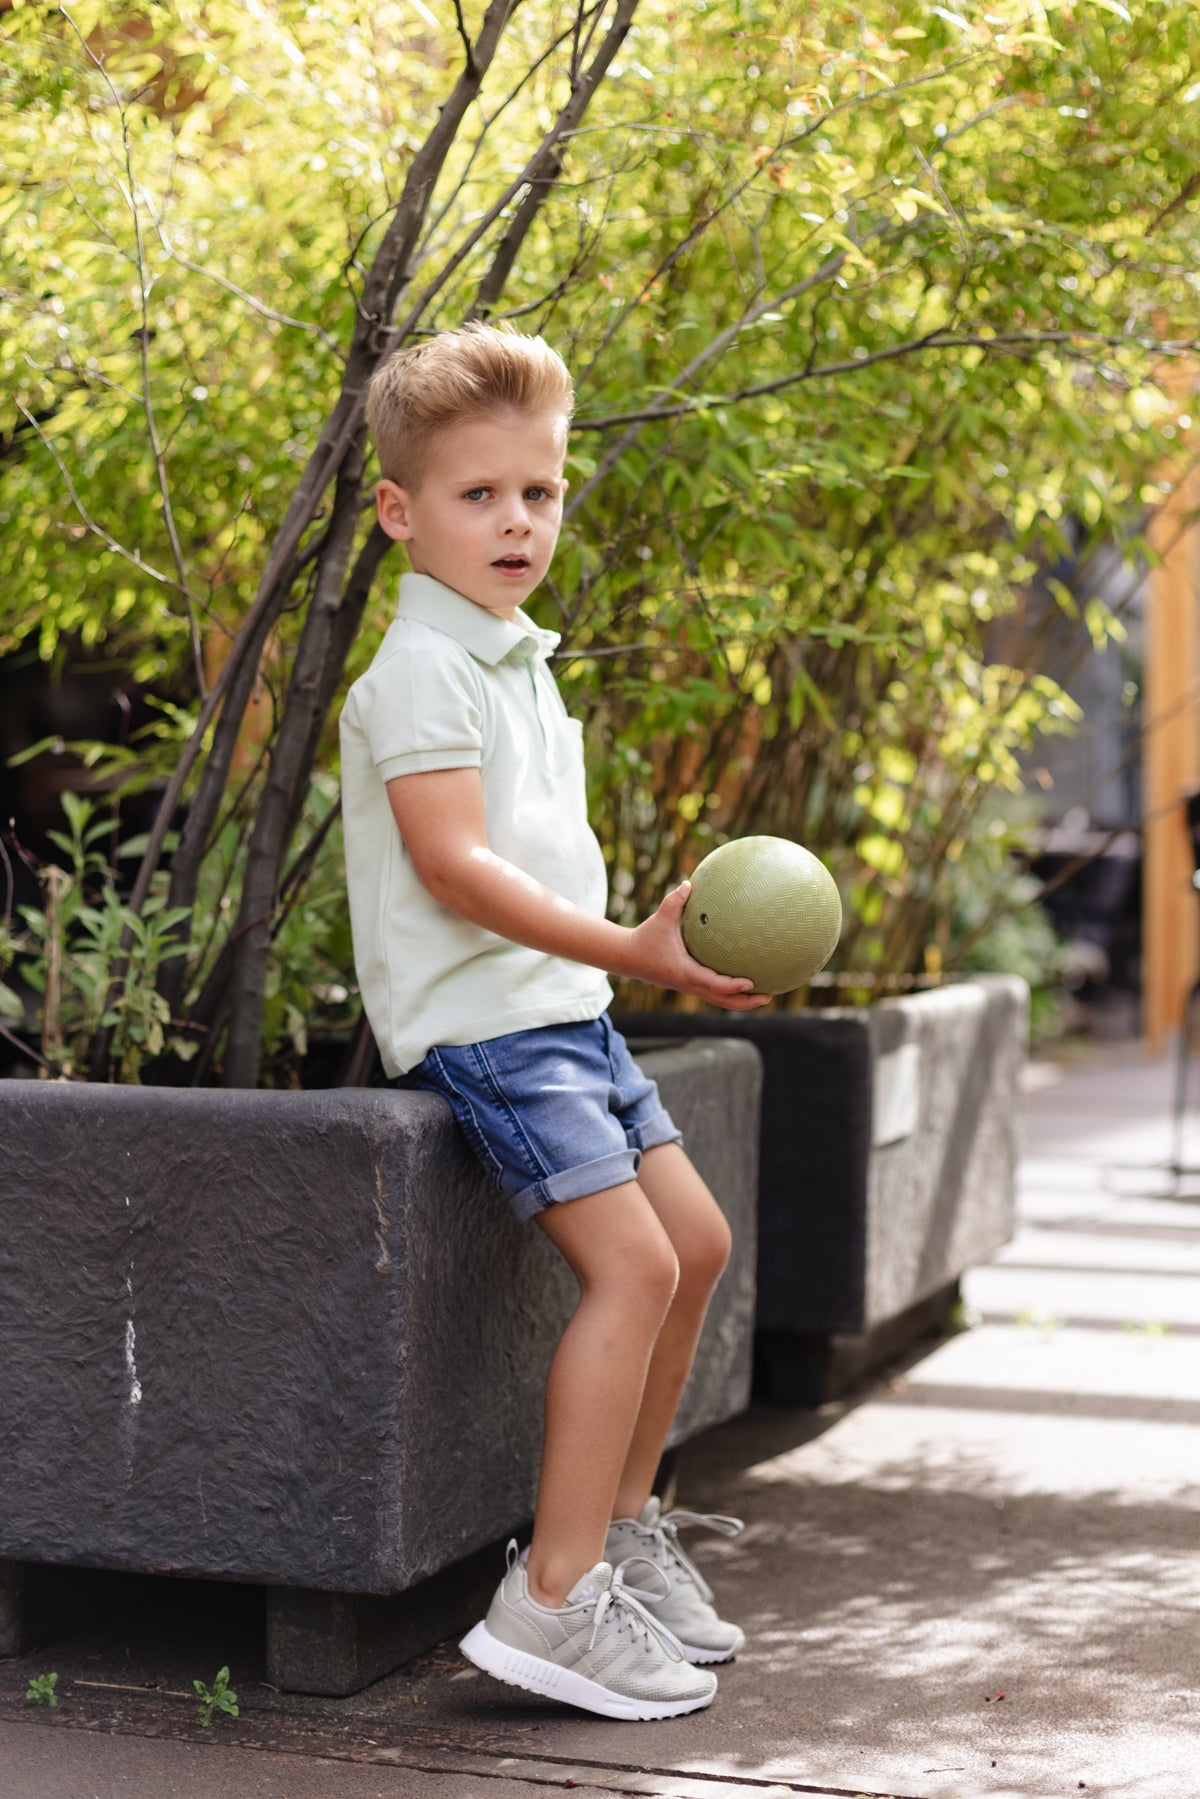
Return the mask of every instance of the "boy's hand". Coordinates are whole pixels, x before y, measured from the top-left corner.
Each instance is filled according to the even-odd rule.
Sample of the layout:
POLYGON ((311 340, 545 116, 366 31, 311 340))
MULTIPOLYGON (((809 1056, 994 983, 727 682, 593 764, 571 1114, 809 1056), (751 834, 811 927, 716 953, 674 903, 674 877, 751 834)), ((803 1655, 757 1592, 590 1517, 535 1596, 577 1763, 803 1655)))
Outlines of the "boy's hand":
POLYGON ((692 887, 687 880, 666 896, 656 913, 632 930, 633 966, 622 970, 648 982, 695 996, 728 1010, 752 1010, 767 1004, 771 996, 754 992, 750 978, 725 976, 710 970, 691 956, 682 938, 680 920, 692 887))

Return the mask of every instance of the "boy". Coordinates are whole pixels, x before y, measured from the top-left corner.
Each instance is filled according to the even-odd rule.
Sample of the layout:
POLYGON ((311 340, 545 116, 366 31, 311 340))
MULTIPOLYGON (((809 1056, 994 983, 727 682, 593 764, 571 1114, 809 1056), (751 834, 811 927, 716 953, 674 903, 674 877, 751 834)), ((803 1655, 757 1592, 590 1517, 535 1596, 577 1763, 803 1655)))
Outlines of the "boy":
POLYGON ((487 1618, 467 1635, 463 1652, 496 1677, 612 1717, 673 1716, 711 1703, 717 1679, 702 1663, 729 1659, 744 1639, 713 1610, 709 1591, 675 1541, 675 1519, 662 1517, 650 1488, 730 1240, 724 1217, 682 1150, 680 1134, 608 1019, 608 971, 688 992, 735 1010, 766 1003, 747 980, 715 975, 688 956, 679 929, 687 883, 636 929, 607 920, 605 864, 586 817, 581 727, 568 717, 545 660, 559 641, 519 610, 547 572, 561 524, 572 381, 545 342, 487 327, 463 327, 400 352, 375 374, 367 409, 382 468, 376 503, 383 530, 406 545, 413 572, 401 578, 398 614, 368 672, 351 687, 341 721, 346 853, 356 960, 366 1008, 388 1075, 445 1095, 473 1150, 521 1220, 535 1218, 577 1275, 581 1297, 552 1360, 546 1390, 544 1447, 532 1544, 520 1559, 515 1550, 487 1618))

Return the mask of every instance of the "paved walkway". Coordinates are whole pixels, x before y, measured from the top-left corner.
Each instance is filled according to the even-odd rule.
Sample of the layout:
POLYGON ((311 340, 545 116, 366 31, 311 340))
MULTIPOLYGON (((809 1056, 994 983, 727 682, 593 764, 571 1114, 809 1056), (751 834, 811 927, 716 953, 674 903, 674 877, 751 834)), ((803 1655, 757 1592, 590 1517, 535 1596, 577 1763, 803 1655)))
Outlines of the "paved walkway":
POLYGON ((449 1646, 349 1701, 290 1700, 263 1687, 251 1623, 233 1607, 205 1639, 199 1625, 149 1636, 130 1618, 0 1669, 0 1796, 15 1799, 527 1799, 556 1788, 689 1799, 778 1799, 794 1794, 947 1799, 1197 1799, 1200 1794, 1200 1180, 1189 1199, 1167 1198, 1169 1070, 1124 1047, 1065 1069, 1039 1068, 1024 1110, 1023 1227, 1001 1258, 966 1282, 971 1329, 923 1354, 849 1405, 812 1412, 755 1411, 689 1449, 681 1475, 685 1504, 740 1513, 749 1528, 735 1543, 711 1539, 699 1555, 749 1639, 709 1712, 662 1724, 614 1724, 542 1705, 463 1666, 449 1646), (218 1658, 232 1660, 244 1716, 204 1734, 191 1723, 190 1674, 210 1674, 218 1658), (35 1713, 20 1702, 30 1672, 58 1668, 64 1699, 56 1713, 35 1713))

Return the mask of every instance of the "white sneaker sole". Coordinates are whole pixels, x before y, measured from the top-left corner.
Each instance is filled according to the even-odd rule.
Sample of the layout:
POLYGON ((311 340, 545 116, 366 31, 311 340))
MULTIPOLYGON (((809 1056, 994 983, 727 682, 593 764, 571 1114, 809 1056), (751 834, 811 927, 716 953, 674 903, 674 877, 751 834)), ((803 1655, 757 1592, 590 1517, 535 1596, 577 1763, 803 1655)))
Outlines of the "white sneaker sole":
POLYGON ((460 1650, 477 1668, 508 1684, 607 1717, 634 1720, 653 1720, 681 1715, 709 1706, 717 1690, 714 1676, 712 1689, 706 1695, 673 1701, 640 1700, 614 1692, 599 1683, 548 1660, 516 1649, 495 1638, 481 1621, 460 1642, 460 1650))
POLYGON ((722 1663, 730 1660, 743 1648, 745 1640, 744 1633, 738 1630, 735 1641, 725 1648, 704 1647, 696 1645, 690 1645, 679 1639, 686 1660, 693 1665, 704 1665, 722 1663))

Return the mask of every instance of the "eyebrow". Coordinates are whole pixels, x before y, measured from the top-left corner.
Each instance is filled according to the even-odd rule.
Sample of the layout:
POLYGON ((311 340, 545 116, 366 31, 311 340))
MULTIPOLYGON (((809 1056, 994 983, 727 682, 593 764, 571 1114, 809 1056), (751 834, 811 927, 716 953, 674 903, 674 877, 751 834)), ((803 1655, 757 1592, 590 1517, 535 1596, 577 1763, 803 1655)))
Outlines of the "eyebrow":
MULTIPOLYGON (((466 487, 487 486, 495 485, 501 477, 494 475, 485 475, 472 478, 460 478, 456 484, 466 487)), ((552 486, 561 484, 564 478, 563 474, 556 475, 533 475, 524 481, 524 485, 537 485, 552 486)))

